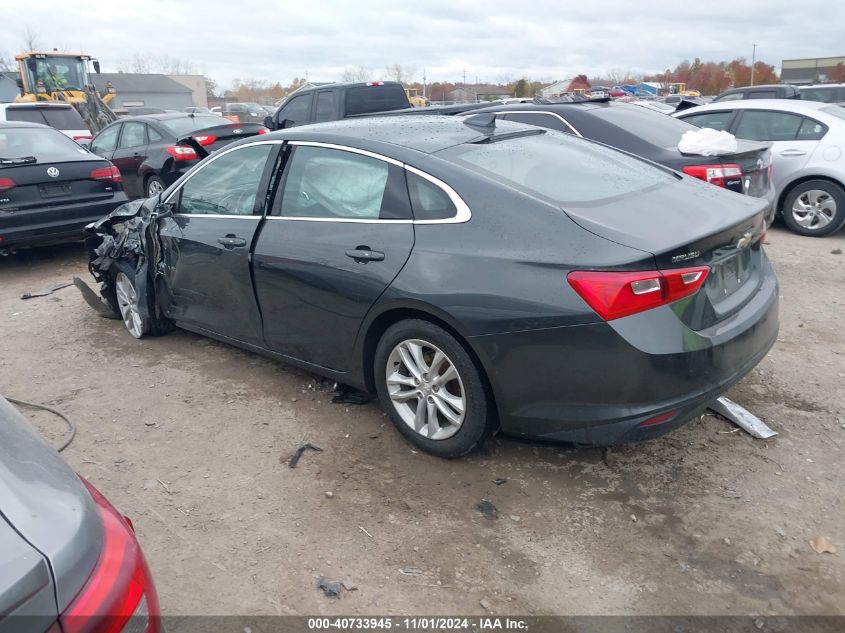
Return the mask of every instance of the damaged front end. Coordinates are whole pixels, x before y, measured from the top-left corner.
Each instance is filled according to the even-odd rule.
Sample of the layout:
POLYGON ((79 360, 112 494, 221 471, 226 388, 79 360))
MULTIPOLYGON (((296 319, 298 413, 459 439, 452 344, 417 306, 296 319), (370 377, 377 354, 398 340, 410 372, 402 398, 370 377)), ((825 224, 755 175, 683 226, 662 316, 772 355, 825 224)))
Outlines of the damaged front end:
POLYGON ((162 252, 158 229, 158 220, 172 213, 171 206, 154 197, 125 203, 103 218, 85 227, 85 245, 89 257, 88 270, 100 285, 100 298, 81 280, 74 280, 86 301, 102 316, 109 318, 122 318, 126 321, 125 306, 121 306, 116 294, 115 281, 118 273, 131 277, 138 299, 136 308, 141 319, 153 323, 167 321, 156 300, 156 275, 162 252))

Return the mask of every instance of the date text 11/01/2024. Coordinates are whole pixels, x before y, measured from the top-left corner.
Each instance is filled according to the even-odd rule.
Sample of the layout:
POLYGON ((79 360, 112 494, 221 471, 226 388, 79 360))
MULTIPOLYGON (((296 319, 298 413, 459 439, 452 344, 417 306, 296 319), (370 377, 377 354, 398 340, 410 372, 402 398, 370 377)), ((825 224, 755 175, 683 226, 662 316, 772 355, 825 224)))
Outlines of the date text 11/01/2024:
POLYGON ((375 617, 346 617, 344 618, 309 618, 307 624, 309 630, 318 631, 386 630, 419 630, 423 631, 432 630, 444 631, 451 630, 525 630, 529 627, 526 621, 517 618, 495 617, 463 618, 435 617, 407 617, 403 618, 375 617))

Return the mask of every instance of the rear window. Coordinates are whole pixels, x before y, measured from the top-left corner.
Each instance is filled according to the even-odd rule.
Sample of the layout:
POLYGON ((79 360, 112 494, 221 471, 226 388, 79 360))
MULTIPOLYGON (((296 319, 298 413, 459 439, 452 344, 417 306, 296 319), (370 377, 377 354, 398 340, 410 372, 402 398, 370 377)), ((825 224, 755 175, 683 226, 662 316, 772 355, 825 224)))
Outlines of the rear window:
POLYGON ((660 168, 607 147, 557 132, 550 131, 542 134, 503 139, 492 143, 458 145, 443 150, 436 155, 466 167, 482 175, 562 204, 597 203, 608 199, 631 194, 676 181, 675 177, 660 168))
POLYGON ((77 157, 81 154, 89 156, 89 152, 60 132, 54 130, 42 128, 0 128, 0 158, 17 158, 33 156, 37 158, 39 163, 46 163, 64 159, 77 157))
POLYGON ((409 104, 403 88, 397 85, 385 85, 383 86, 364 86, 348 88, 346 92, 346 115, 360 114, 408 108, 409 104))
POLYGON ((845 119, 845 106, 839 105, 835 105, 822 108, 821 111, 825 113, 841 119, 845 119))
POLYGON ((199 130, 227 124, 227 122, 220 117, 215 115, 208 115, 206 116, 198 116, 160 120, 159 124, 177 137, 183 136, 199 130))
MULTIPOLYGON (((676 147, 683 133, 696 128, 689 124, 656 111, 634 106, 608 106, 588 111, 593 116, 630 133, 657 147, 676 147)), ((612 130, 608 130, 606 139, 594 134, 590 137, 615 146, 612 130)))
POLYGON ((831 103, 841 100, 845 95, 839 94, 842 92, 840 88, 833 86, 828 87, 808 88, 801 89, 801 96, 802 100, 817 101, 831 103))
POLYGON ((41 108, 33 107, 31 108, 7 108, 6 115, 8 120, 23 121, 45 124, 57 129, 66 130, 83 130, 88 128, 79 114, 74 108, 41 108))

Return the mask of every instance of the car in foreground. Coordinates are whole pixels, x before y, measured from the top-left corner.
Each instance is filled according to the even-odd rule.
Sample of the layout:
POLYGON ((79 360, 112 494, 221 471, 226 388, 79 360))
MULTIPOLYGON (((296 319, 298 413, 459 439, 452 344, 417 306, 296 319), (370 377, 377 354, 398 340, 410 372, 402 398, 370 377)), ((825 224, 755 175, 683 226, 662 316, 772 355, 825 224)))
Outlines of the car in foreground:
POLYGON ((128 195, 132 197, 148 197, 156 195, 180 177, 203 157, 192 147, 180 142, 187 137, 192 137, 209 152, 216 150, 235 140, 263 133, 267 131, 262 125, 254 123, 238 124, 222 120, 218 115, 198 115, 182 113, 166 113, 140 117, 124 118, 106 127, 91 141, 90 148, 96 154, 112 161, 119 170, 128 195))
POLYGON ((845 158, 841 149, 845 143, 845 108, 835 104, 789 99, 756 99, 715 103, 686 110, 673 116, 693 125, 728 131, 740 139, 768 142, 772 145, 775 209, 792 231, 802 235, 821 237, 837 232, 845 223, 845 158))
POLYGON ((35 102, 33 103, 0 103, 0 121, 20 121, 43 124, 58 130, 73 140, 82 143, 90 141, 94 137, 79 113, 71 104, 52 102, 35 102))
POLYGON ((89 482, 76 475, 17 410, 4 397, 0 398, 0 515, 0 630, 18 633, 126 631, 156 633, 160 631, 160 610, 154 582, 131 523, 89 482))
POLYGON ((418 448, 446 458, 465 455, 499 428, 510 434, 595 445, 647 439, 683 424, 751 370, 766 354, 778 335, 778 282, 762 248, 766 201, 729 192, 594 142, 549 130, 498 120, 489 114, 472 117, 374 117, 304 126, 238 142, 210 156, 156 198, 128 204, 89 228, 90 268, 105 298, 134 337, 163 333, 176 326, 282 360, 362 390, 377 393, 395 427, 418 448))
POLYGON ((683 134, 696 128, 651 109, 632 104, 605 100, 599 101, 560 103, 536 103, 511 106, 502 106, 473 110, 470 114, 489 112, 495 114, 497 118, 534 125, 590 139, 642 157, 691 176, 735 192, 765 199, 770 207, 765 216, 769 225, 774 217, 774 191, 770 170, 772 158, 767 144, 740 140, 736 152, 720 152, 712 156, 685 154, 677 148, 683 134))
POLYGON ((18 122, 0 122, 0 253, 5 254, 24 246, 82 239, 84 226, 128 201, 121 184, 121 175, 113 164, 82 147, 57 130, 38 123, 18 122))

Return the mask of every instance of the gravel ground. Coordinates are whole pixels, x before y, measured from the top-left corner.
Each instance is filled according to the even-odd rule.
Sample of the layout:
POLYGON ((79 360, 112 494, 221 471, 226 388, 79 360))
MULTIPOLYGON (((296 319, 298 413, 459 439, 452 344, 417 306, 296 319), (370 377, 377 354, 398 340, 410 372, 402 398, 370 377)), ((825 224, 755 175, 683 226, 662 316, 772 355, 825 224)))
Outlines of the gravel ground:
MULTIPOLYGON (((728 395, 770 423, 781 435, 769 441, 756 440, 710 414, 661 439, 604 452, 496 438, 484 450, 460 461, 443 461, 412 450, 375 405, 334 405, 319 378, 180 330, 162 338, 131 339, 120 322, 98 318, 72 286, 38 299, 20 300, 22 294, 77 275, 89 280, 79 245, 37 249, 0 260, 0 394, 59 406, 78 423, 80 433, 63 457, 133 519, 154 574, 165 614, 483 614, 519 614, 845 614, 845 507, 842 484, 845 467, 845 347, 841 323, 845 301, 845 232, 828 239, 803 238, 776 228, 770 232, 768 250, 782 282, 781 335, 770 355, 728 395), (330 600, 316 586, 321 576, 347 581, 356 588, 330 600), (324 450, 306 453, 295 471, 286 466, 293 449, 307 440, 324 450), (829 537, 840 552, 817 554, 808 544, 816 535, 829 537), (498 519, 486 520, 475 506, 484 498, 498 507, 498 519)), ((59 443, 63 423, 47 414, 24 411, 51 441, 59 443)))

